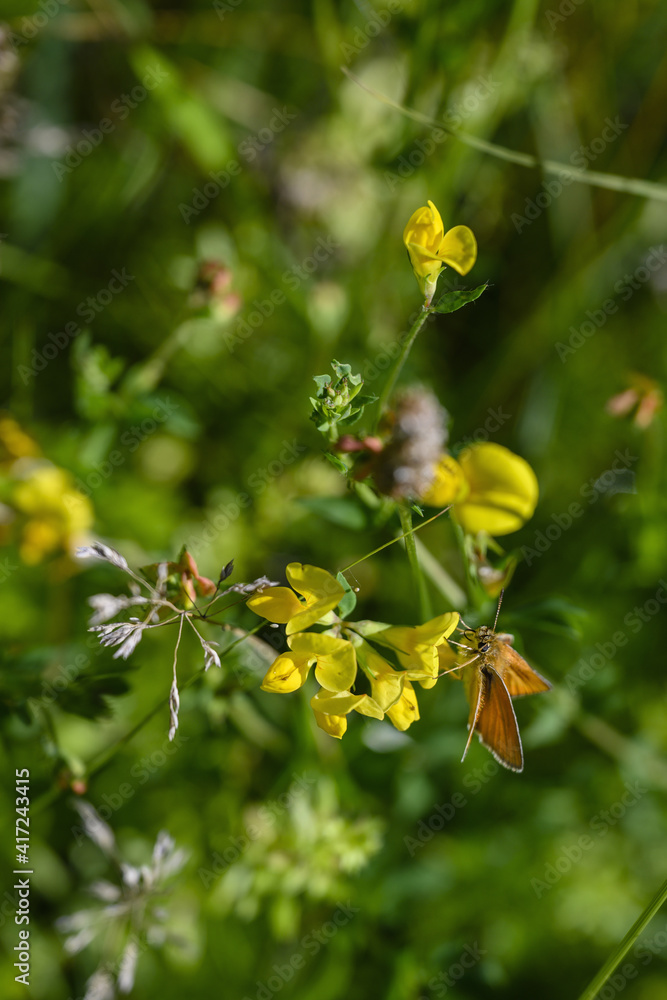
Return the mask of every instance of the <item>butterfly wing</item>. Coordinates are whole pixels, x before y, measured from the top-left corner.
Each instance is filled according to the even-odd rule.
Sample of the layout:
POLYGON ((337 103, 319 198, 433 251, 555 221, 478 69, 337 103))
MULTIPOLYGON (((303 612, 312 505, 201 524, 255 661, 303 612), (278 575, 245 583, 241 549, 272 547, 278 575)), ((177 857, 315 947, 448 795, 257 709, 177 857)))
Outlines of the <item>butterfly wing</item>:
POLYGON ((501 764, 511 770, 519 772, 523 771, 523 751, 517 722, 509 692, 502 679, 493 669, 484 669, 479 671, 481 678, 481 694, 471 734, 475 729, 478 733, 480 740, 501 764))
POLYGON ((549 682, 533 669, 506 640, 512 637, 501 634, 495 636, 492 648, 487 656, 487 661, 494 671, 498 674, 510 696, 517 697, 549 690, 552 686, 549 682))

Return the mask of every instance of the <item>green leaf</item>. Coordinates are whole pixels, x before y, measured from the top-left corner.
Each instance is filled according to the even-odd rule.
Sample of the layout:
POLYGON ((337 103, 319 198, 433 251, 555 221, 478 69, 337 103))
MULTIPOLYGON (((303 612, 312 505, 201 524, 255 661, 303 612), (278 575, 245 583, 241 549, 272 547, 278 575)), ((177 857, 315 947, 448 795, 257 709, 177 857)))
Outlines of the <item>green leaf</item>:
POLYGON ((336 577, 339 583, 344 587, 346 592, 344 596, 341 600, 338 606, 338 612, 341 618, 347 618, 356 606, 357 602, 356 594, 343 574, 339 572, 336 577))
MULTIPOLYGON (((316 383, 320 392, 327 387, 331 382, 331 375, 326 375, 314 376, 313 375, 313 379, 316 383)), ((313 402, 312 398, 310 402, 313 402)))
POLYGON ((449 292, 443 295, 435 305, 431 307, 431 312, 446 314, 452 313, 458 310, 467 304, 478 299, 489 286, 488 283, 471 290, 462 289, 449 292))
POLYGON ((347 475, 349 471, 348 467, 343 460, 330 452, 324 452, 324 458, 328 460, 338 471, 345 475, 347 475))
POLYGON ((361 376, 351 376, 351 372, 352 370, 350 365, 337 362, 335 359, 332 363, 332 367, 339 378, 348 378, 356 385, 361 376), (357 382, 353 381, 356 377, 357 382))

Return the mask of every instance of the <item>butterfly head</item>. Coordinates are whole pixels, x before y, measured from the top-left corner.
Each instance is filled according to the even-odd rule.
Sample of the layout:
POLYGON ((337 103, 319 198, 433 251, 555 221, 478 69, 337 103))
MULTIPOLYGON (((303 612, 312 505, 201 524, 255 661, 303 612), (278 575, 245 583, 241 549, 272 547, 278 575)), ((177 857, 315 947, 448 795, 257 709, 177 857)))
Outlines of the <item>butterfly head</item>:
POLYGON ((495 633, 493 629, 487 626, 481 626, 476 630, 474 635, 476 648, 479 653, 485 653, 489 651, 495 638, 495 633))

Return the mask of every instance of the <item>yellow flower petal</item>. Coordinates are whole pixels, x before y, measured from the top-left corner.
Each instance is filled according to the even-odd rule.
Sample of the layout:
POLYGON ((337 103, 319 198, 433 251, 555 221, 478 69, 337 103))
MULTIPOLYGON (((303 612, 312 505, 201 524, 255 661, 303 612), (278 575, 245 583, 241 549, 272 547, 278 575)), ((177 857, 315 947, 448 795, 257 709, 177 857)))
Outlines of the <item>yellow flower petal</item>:
POLYGON ((492 535, 501 535, 517 530, 532 516, 538 499, 539 489, 535 473, 526 461, 503 446, 489 442, 483 442, 466 448, 459 457, 459 462, 469 487, 469 494, 462 503, 455 505, 452 513, 467 533, 474 534, 480 531, 485 531, 492 535))
POLYGON ((315 676, 320 684, 329 691, 338 692, 347 690, 355 682, 357 669, 355 651, 350 643, 346 643, 346 646, 339 651, 327 656, 319 656, 316 663, 315 676))
POLYGON ((446 612, 415 628, 416 637, 416 645, 439 645, 442 641, 450 636, 457 626, 459 622, 459 614, 456 612, 446 612))
POLYGON ((438 647, 438 668, 440 673, 452 670, 450 676, 454 679, 461 680, 461 671, 451 669, 456 666, 458 659, 458 653, 447 644, 443 644, 438 647))
POLYGON ((370 681, 373 700, 385 711, 398 701, 402 694, 406 676, 404 672, 397 671, 369 644, 362 640, 356 647, 357 655, 359 662, 370 681))
POLYGON ((375 641, 393 648, 408 678, 416 680, 425 688, 430 688, 435 684, 439 670, 438 663, 438 648, 454 630, 459 620, 458 612, 448 612, 417 627, 391 627, 373 635, 375 641))
POLYGON ((416 695, 410 681, 406 679, 403 693, 400 699, 393 707, 388 710, 387 715, 395 727, 404 732, 412 723, 420 718, 416 695))
POLYGON ((434 294, 438 276, 444 262, 437 256, 444 234, 444 227, 439 212, 430 200, 427 207, 423 207, 414 212, 404 230, 403 237, 418 285, 429 304, 434 294))
POLYGON ((370 681, 373 699, 385 712, 398 702, 403 693, 403 689, 407 679, 407 675, 403 672, 392 670, 379 675, 370 681))
POLYGON ((306 603, 288 623, 286 631, 288 635, 305 629, 318 622, 339 603, 345 593, 343 586, 327 571, 318 567, 296 563, 287 565, 286 574, 289 582, 294 589, 305 597, 306 603))
POLYGON ((348 691, 332 693, 321 689, 311 700, 311 706, 316 713, 343 716, 354 710, 364 715, 380 719, 384 717, 383 711, 369 695, 355 695, 348 691))
POLYGON ((432 253, 436 253, 444 236, 444 226, 439 212, 433 202, 429 201, 427 206, 417 209, 410 218, 404 230, 403 239, 405 245, 414 244, 431 250, 432 253))
POLYGON ((310 633, 297 633, 288 637, 288 642, 294 654, 316 658, 315 676, 322 687, 331 692, 347 691, 355 681, 357 671, 356 654, 353 646, 348 640, 324 634, 310 633))
POLYGON ((285 624, 302 610, 303 606, 294 592, 286 587, 267 587, 261 592, 250 598, 247 602, 247 606, 254 612, 272 622, 279 624, 285 624))
POLYGON ((421 496, 421 500, 427 505, 437 507, 444 507, 464 500, 469 490, 462 468, 452 456, 444 454, 440 459, 434 470, 434 479, 427 491, 421 496))
POLYGON ((345 593, 344 589, 334 576, 322 568, 306 564, 292 563, 286 567, 286 576, 292 588, 306 598, 307 603, 334 598, 338 601, 345 593))
POLYGON ((283 653, 276 659, 267 672, 261 685, 262 690, 280 693, 288 693, 300 688, 306 681, 311 664, 314 660, 292 653, 283 653))
POLYGON ((434 648, 450 636, 458 624, 459 618, 458 612, 447 612, 419 626, 414 627, 400 626, 393 626, 375 634, 373 638, 377 641, 410 655, 434 648))
POLYGON ((475 264, 477 256, 477 244, 473 232, 466 226, 456 226, 445 234, 437 251, 437 255, 447 264, 453 268, 461 275, 466 275, 475 264))
POLYGON ((347 720, 346 716, 338 716, 326 714, 314 710, 315 719, 319 728, 336 738, 341 739, 347 729, 347 720))

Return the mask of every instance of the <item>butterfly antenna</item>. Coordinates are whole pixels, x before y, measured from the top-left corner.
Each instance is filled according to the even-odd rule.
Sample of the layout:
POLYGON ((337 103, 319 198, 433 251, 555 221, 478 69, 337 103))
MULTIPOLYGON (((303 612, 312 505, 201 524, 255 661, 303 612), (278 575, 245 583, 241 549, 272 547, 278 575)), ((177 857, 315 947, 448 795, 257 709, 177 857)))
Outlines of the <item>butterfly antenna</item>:
POLYGON ((495 631, 499 615, 502 602, 504 595, 504 587, 500 593, 497 609, 494 622, 493 630, 495 631))
POLYGON ((467 666, 474 662, 478 657, 478 653, 469 660, 463 663, 459 664, 454 667, 445 670, 438 673, 437 676, 438 678, 445 675, 450 674, 467 666))

